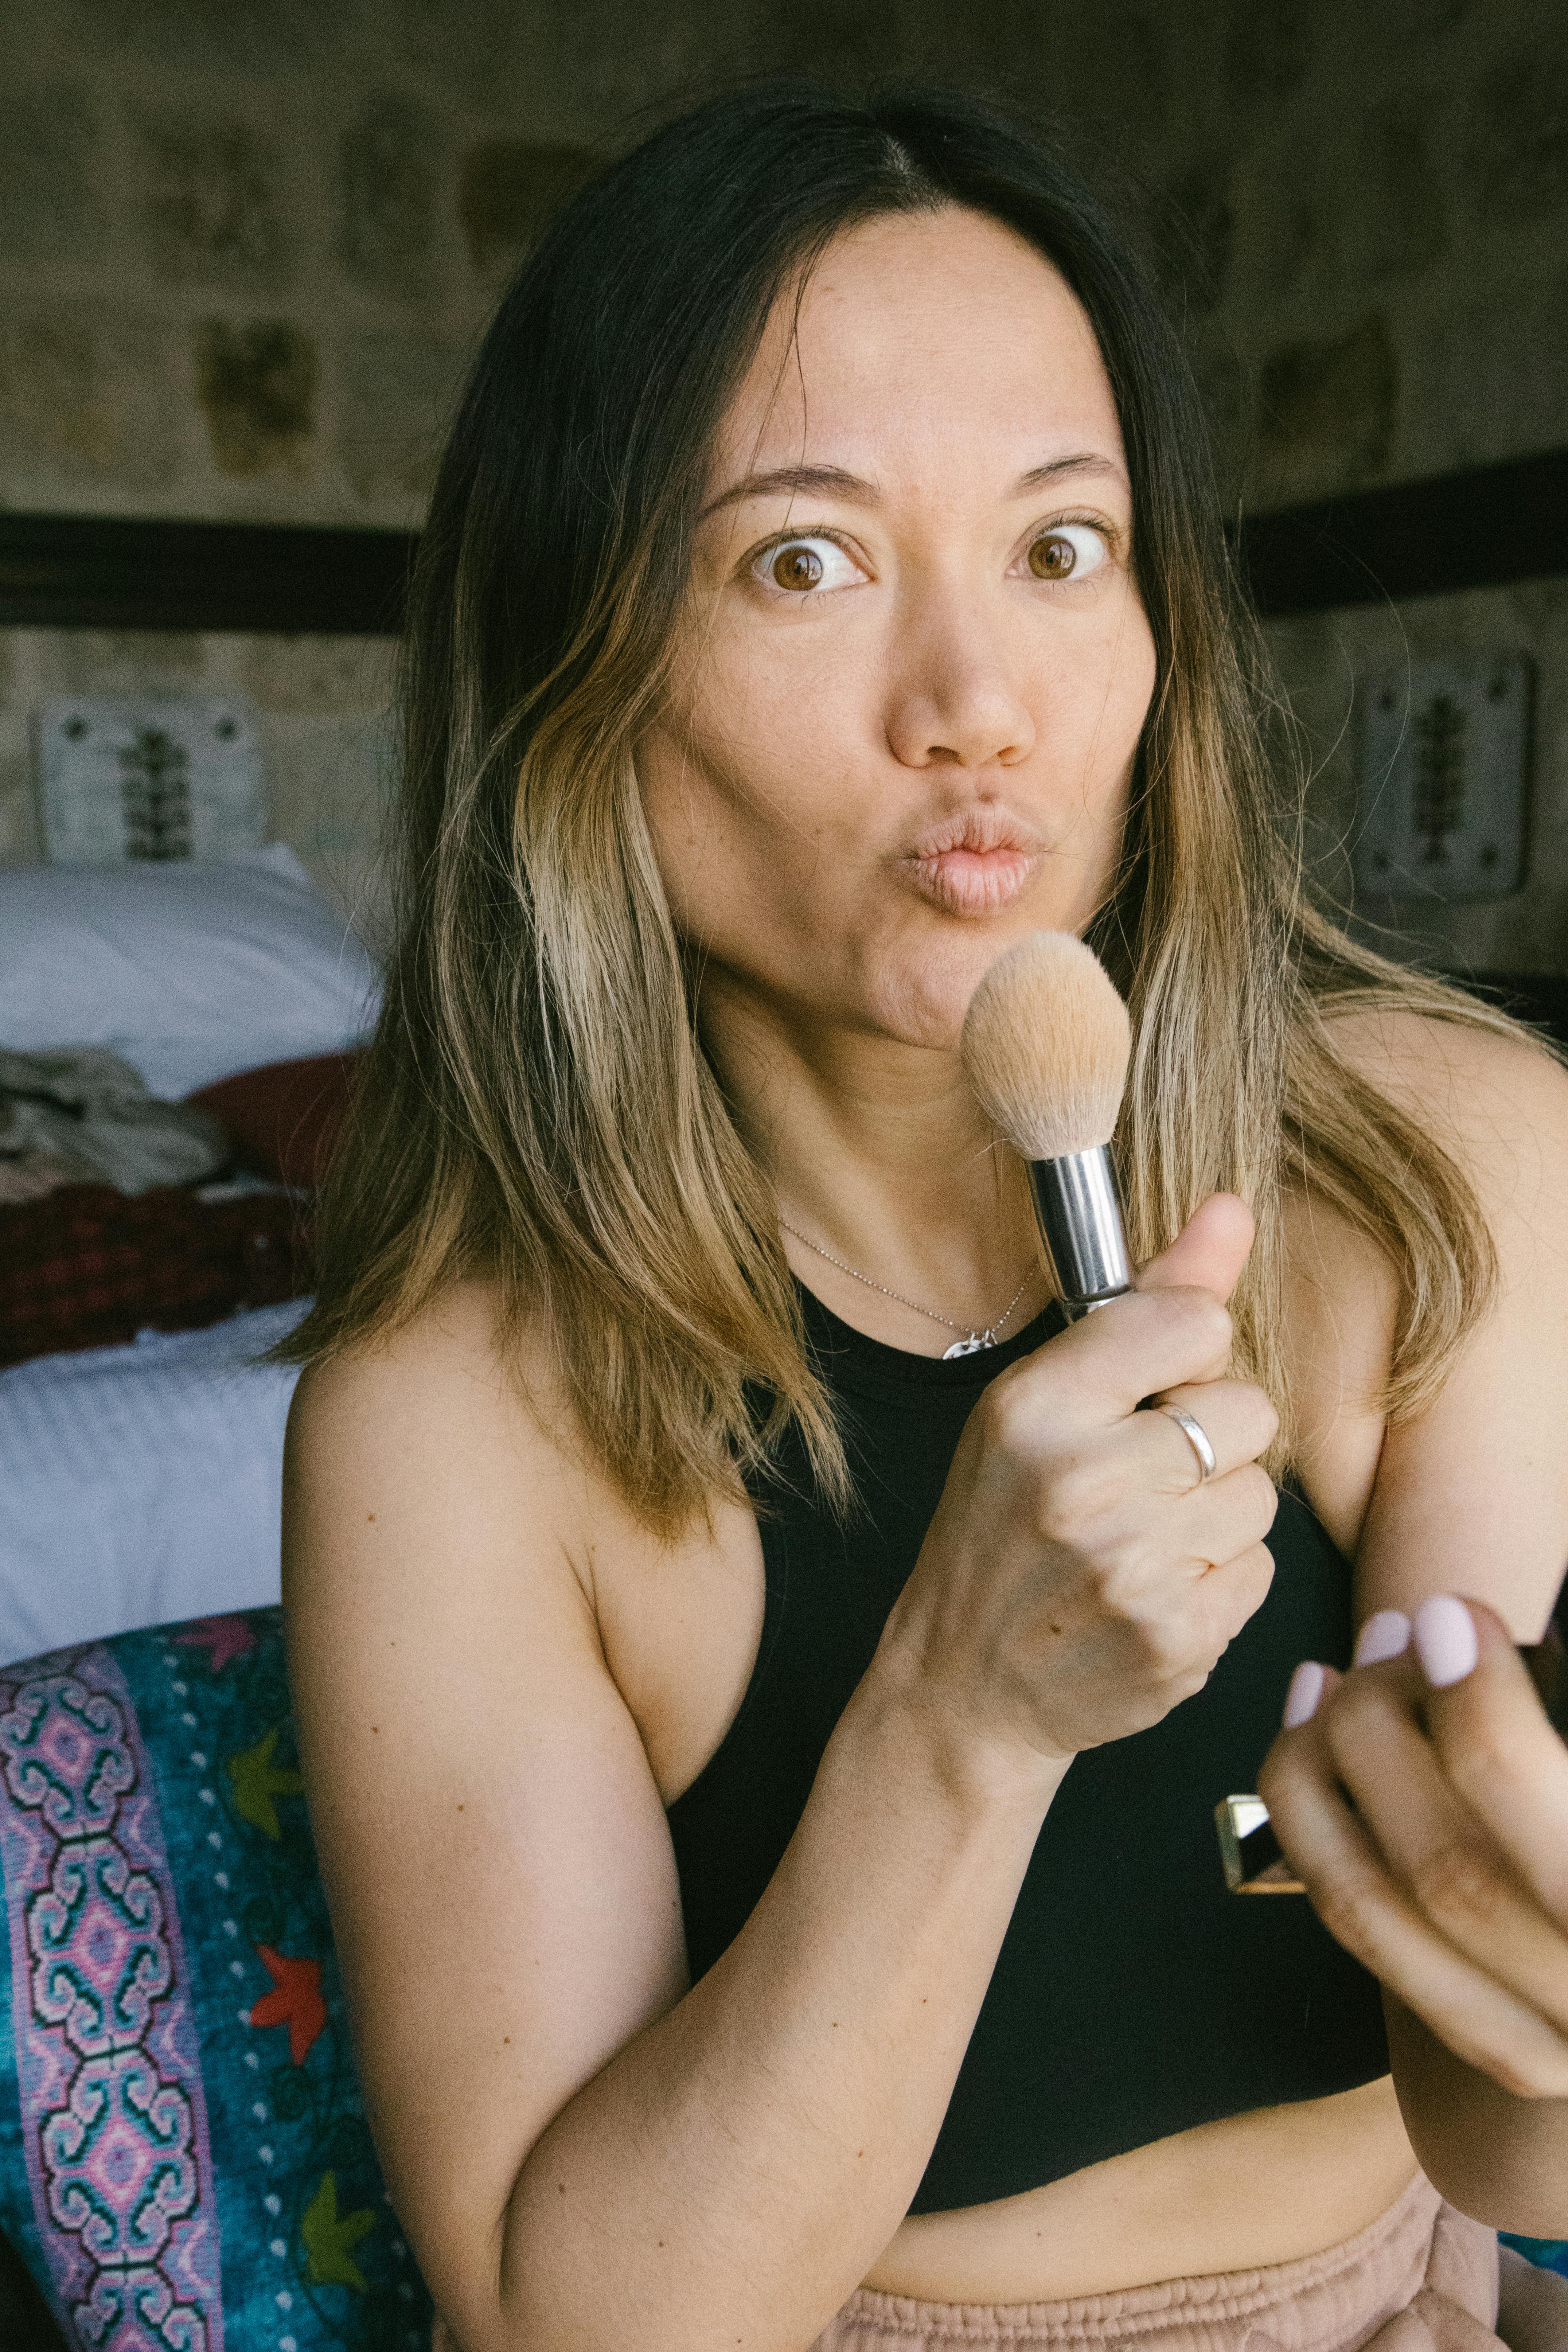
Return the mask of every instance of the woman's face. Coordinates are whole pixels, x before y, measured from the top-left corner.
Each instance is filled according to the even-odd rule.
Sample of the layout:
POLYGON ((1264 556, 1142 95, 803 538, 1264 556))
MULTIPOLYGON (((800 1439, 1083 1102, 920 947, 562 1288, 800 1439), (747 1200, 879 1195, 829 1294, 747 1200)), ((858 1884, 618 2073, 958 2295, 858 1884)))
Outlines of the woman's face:
POLYGON ((1025 241, 987 218, 954 209, 879 218, 837 238, 811 277, 799 307, 782 300, 717 440, 670 697, 637 748, 638 775, 660 865, 680 932, 702 956, 705 1017, 731 1004, 771 1023, 819 1024, 951 1049, 975 984, 1006 945, 1037 927, 1082 931, 1104 898, 1117 861, 1135 750, 1154 683, 1154 648, 1130 568, 1131 490, 1111 389, 1084 310, 1058 273, 1025 241))

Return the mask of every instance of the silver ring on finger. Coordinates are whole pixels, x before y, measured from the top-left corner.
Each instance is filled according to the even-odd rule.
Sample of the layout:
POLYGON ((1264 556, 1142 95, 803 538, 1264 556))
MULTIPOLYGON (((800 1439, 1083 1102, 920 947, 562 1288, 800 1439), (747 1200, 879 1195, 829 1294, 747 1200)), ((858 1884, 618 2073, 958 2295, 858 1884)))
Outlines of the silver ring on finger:
POLYGON ((1184 1409, 1171 1403, 1158 1404, 1154 1409, 1171 1418, 1180 1428, 1191 1445, 1199 1465, 1199 1485, 1215 1474, 1217 1467, 1216 1456, 1209 1438, 1200 1423, 1184 1409))

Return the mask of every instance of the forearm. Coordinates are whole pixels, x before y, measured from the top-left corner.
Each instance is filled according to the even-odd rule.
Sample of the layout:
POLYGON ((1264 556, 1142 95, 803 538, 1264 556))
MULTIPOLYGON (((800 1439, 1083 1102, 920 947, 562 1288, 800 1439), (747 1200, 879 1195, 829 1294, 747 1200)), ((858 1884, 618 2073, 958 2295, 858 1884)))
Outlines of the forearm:
POLYGON ((530 2352, 617 2352, 634 2332, 641 2352, 804 2351, 871 2265, 903 2218, 938 2130, 1049 1799, 1065 1768, 986 1776, 959 1738, 915 1719, 870 1676, 860 1687, 830 1742, 804 1816, 773 1878, 736 1942, 674 2009, 636 2038, 559 2115, 523 2166, 505 2221, 496 2347, 530 2352))
POLYGON ((1395 2087, 1407 2132, 1421 2167, 1452 2205, 1495 2228, 1521 2235, 1554 2239, 1568 2236, 1568 2100, 1520 2098, 1449 2050, 1415 2014, 1385 1990, 1384 1998, 1395 2087))

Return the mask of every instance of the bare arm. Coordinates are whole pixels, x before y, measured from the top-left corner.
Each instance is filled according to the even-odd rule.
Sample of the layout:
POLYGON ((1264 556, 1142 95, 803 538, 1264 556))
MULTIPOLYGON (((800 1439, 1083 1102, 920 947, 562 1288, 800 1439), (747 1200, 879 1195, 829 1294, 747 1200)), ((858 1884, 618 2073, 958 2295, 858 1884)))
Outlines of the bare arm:
POLYGON ((1521 1643, 1540 1640, 1568 1561, 1568 1453, 1562 1437, 1568 1409, 1568 1072, 1542 1055, 1489 1034, 1398 1015, 1345 1021, 1361 1070, 1439 1139, 1468 1173, 1495 1242, 1501 1279, 1498 1305, 1468 1336, 1437 1398, 1418 1418, 1387 1429, 1373 1401, 1389 1368, 1397 1302, 1391 1264, 1367 1238, 1322 1206, 1297 1201, 1289 1221, 1287 1332, 1307 1495, 1341 1549, 1354 1560, 1357 1618, 1394 1606, 1411 1615, 1434 1592, 1467 1593, 1491 1605, 1521 1643))
POLYGON ((623 2343, 627 2313, 638 2314, 638 2343, 690 2348, 743 2344, 798 2352, 826 2325, 902 2221, 941 2123, 1057 1775, 1041 1773, 985 1783, 964 1743, 862 1686, 834 1734, 797 1832, 762 1899, 734 1943, 678 2006, 616 2054, 545 2132, 524 2167, 508 2212, 500 2284, 510 2343, 544 2347, 623 2343))
POLYGON ((289 1646, 310 1802, 374 2127, 395 2205, 463 2351, 587 2352, 624 2343, 630 2313, 649 2352, 735 2345, 800 2352, 871 2265, 902 2218, 936 2133, 1059 1766, 982 1773, 953 1727, 862 1696, 840 1723, 785 1860, 735 1946, 689 1991, 668 1829, 639 1737, 606 1669, 589 1606, 562 1551, 517 1539, 516 1528, 569 1509, 571 1482, 496 1392, 437 1344, 426 1363, 369 1366, 307 1386, 290 1435, 289 1646), (475 1571, 500 1552, 507 1579, 475 1571))
POLYGON ((1478 1034, 1397 1021, 1364 1026, 1358 1055, 1367 1074, 1439 1134, 1470 1172, 1494 1234, 1503 1281, 1499 1307, 1471 1336, 1439 1399, 1419 1420, 1386 1433, 1370 1400, 1387 1371, 1394 1307, 1393 1276, 1379 1254, 1331 1214, 1298 1202, 1294 1213, 1292 1318, 1307 1492, 1342 1548, 1355 1554, 1357 1617, 1394 1610, 1411 1617, 1432 1594, 1460 1593, 1489 1605, 1516 1680, 1508 1739, 1463 1733, 1461 1695, 1423 1699, 1415 1666, 1366 1668, 1329 1685, 1318 1717, 1276 1743, 1258 1784, 1331 1929, 1384 1978, 1394 2074, 1407 2127, 1424 2165, 1454 2202, 1499 2226, 1553 2236, 1568 2224, 1568 2112, 1548 2039, 1444 1943, 1482 1897, 1510 1907, 1501 1887, 1510 1874, 1492 1832, 1465 1811, 1437 1819, 1467 1771, 1510 1744, 1539 1748, 1536 1787, 1557 1742, 1504 1638, 1539 1639, 1568 1559, 1568 1457, 1561 1443, 1568 1385, 1568 1077, 1543 1058, 1478 1034), (1447 1708, 1450 1752, 1440 1765, 1426 1738, 1447 1708))
POLYGON ((1524 2236, 1551 2240, 1568 2235, 1568 2098, 1536 2100, 1517 2097, 1482 2070, 1463 2061, 1408 2008, 1385 1990, 1384 2006, 1397 2078, 1416 2089, 1401 2095, 1405 2125, 1422 2168, 1452 2205, 1493 2227, 1524 2236))
MULTIPOLYGON (((1220 1369, 1229 1328, 1213 1301, 1192 1292, 1120 1306, 1003 1377, 964 1435, 934 1538, 831 1741, 795 1836, 751 1920, 701 1983, 688 1990, 673 1860, 657 1785, 597 1641, 585 1550, 636 1536, 503 1388, 471 1306, 386 1355, 306 1376, 289 1432, 286 1589, 302 1757, 373 2127, 399 2216, 463 2352, 611 2352, 634 2330, 646 2352, 802 2352, 893 2237, 931 2151, 1044 1813, 1076 1747, 1151 1722, 1195 1688, 1267 1586, 1268 1481, 1243 1466, 1194 1492, 1178 1432, 1133 1407, 1148 1390, 1220 1369), (1028 1433, 1060 1424, 1069 1395, 1067 1469, 1028 1433), (1080 1411, 1095 1390, 1111 1399, 1091 1429, 1080 1411)), ((1220 1382, 1209 1419, 1242 1465, 1268 1442, 1268 1411, 1256 1392, 1220 1382)))

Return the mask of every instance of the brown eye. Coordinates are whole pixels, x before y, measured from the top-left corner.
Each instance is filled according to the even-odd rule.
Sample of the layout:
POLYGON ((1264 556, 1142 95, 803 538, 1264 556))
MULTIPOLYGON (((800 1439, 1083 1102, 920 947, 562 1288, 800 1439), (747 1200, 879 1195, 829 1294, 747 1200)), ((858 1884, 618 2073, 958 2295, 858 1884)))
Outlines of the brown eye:
POLYGON ((1047 533, 1036 540, 1029 548, 1027 560, 1031 572, 1037 578, 1044 580, 1060 580, 1070 574, 1077 565, 1078 551, 1068 537, 1059 533, 1047 533))
POLYGON ((775 584, 784 589, 800 591, 816 587, 822 580, 824 568, 821 559, 809 545, 796 542, 780 549, 772 559, 771 574, 775 584))

